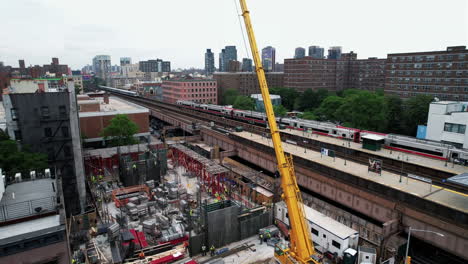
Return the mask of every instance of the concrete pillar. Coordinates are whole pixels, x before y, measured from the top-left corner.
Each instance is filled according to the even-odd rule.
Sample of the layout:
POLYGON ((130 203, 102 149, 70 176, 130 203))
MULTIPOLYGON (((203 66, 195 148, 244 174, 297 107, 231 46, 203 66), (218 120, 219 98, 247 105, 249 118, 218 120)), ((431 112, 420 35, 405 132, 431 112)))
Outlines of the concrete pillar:
POLYGON ((74 83, 72 80, 68 80, 67 84, 68 88, 70 103, 70 109, 69 113, 70 117, 70 127, 72 140, 74 161, 75 169, 75 173, 81 209, 82 214, 83 213, 86 205, 86 195, 85 178, 81 140, 78 111, 76 95, 75 94, 74 83))

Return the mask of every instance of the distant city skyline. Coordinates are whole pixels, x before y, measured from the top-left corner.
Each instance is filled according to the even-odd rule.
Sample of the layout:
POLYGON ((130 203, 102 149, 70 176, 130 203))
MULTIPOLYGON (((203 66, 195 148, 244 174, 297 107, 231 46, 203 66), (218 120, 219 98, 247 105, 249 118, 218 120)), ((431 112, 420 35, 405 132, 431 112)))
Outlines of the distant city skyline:
MULTIPOLYGON (((110 54, 112 65, 119 64, 120 57, 131 57, 134 62, 160 57, 171 60, 173 68, 203 68, 205 49, 211 48, 216 57, 225 45, 237 45, 239 59, 249 57, 244 46, 239 25, 237 12, 233 2, 205 0, 203 5, 211 8, 202 8, 198 2, 184 1, 184 8, 180 8, 181 1, 156 2, 143 0, 138 6, 125 1, 94 1, 84 0, 78 5, 65 1, 48 1, 18 0, 9 2, 9 11, 3 14, 3 19, 13 26, 4 28, 2 33, 5 37, 0 44, 0 60, 6 65, 17 66, 20 59, 25 59, 28 65, 41 65, 55 56, 73 69, 80 69, 91 61, 94 56, 101 54, 110 54), (170 27, 158 27, 158 31, 152 31, 159 25, 151 18, 155 9, 167 10, 160 14, 160 19, 171 23, 170 27), (200 34, 208 25, 214 34, 200 34), (198 30, 186 31, 187 25, 198 30), (174 13, 183 19, 175 20, 174 13), (122 19, 121 13, 127 14, 122 19)), ((409 1, 398 0, 383 3, 367 0, 357 2, 339 1, 340 7, 331 18, 327 12, 317 12, 312 16, 308 15, 309 10, 318 6, 329 7, 329 1, 317 1, 297 0, 292 4, 287 4, 283 1, 271 0, 266 8, 262 1, 248 1, 259 48, 270 45, 276 48, 276 61, 280 62, 293 56, 295 48, 316 45, 327 49, 332 46, 343 46, 343 53, 354 51, 361 58, 373 57, 384 58, 390 53, 444 50, 446 46, 466 45, 468 40, 467 1, 449 0, 442 4, 438 1, 409 1), (382 13, 399 14, 398 19, 384 20, 380 18, 382 13), (314 27, 314 34, 307 34, 303 29, 311 25, 328 25, 324 27, 314 27), (271 14, 277 14, 282 19, 271 19, 271 14), (436 17, 439 19, 427 19, 427 17, 436 17), (425 12, 420 12, 422 5, 425 12)))

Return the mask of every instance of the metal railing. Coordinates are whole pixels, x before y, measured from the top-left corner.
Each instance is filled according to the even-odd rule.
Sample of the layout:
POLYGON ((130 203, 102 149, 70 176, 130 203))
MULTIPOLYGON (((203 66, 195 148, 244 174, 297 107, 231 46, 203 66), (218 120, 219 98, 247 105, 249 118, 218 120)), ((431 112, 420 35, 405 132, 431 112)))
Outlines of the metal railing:
POLYGON ((0 222, 3 222, 41 214, 48 212, 56 211, 56 206, 57 204, 55 195, 54 196, 46 197, 27 201, 4 205, 0 205, 0 222))

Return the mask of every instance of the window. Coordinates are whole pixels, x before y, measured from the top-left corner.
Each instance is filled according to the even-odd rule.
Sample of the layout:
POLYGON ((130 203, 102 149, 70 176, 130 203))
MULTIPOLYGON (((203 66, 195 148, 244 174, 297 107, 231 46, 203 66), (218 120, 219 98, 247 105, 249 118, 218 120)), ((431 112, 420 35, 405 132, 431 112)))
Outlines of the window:
POLYGON ((18 113, 16 108, 11 108, 11 112, 12 120, 18 120, 18 113))
POLYGON ((444 131, 455 133, 457 133, 464 134, 466 130, 466 125, 457 124, 449 123, 445 123, 444 127, 444 131))
POLYGON ((18 141, 22 140, 22 135, 20 130, 15 130, 14 133, 15 140, 20 140, 18 141))
POLYGON ((70 146, 64 146, 64 154, 66 157, 70 157, 71 155, 71 150, 70 146))
POLYGON ((62 136, 66 138, 70 136, 69 135, 68 127, 64 126, 62 128, 61 126, 62 136))
POLYGON ((50 116, 49 107, 45 106, 41 107, 41 117, 45 118, 49 118, 50 116))
POLYGON ((311 228, 312 235, 313 234, 317 236, 319 235, 319 231, 313 228, 311 228))
POLYGON ((52 137, 52 129, 50 127, 46 127, 45 129, 44 127, 44 133, 45 137, 52 137))
POLYGON ((54 160, 55 152, 54 154, 54 149, 52 148, 48 148, 47 150, 48 160, 54 160))
POLYGON ((332 244, 335 248, 340 249, 341 246, 342 245, 334 240, 332 240, 332 244))
POLYGON ((60 107, 59 105, 59 114, 61 118, 63 118, 67 116, 66 110, 66 106, 65 105, 61 105, 60 107))

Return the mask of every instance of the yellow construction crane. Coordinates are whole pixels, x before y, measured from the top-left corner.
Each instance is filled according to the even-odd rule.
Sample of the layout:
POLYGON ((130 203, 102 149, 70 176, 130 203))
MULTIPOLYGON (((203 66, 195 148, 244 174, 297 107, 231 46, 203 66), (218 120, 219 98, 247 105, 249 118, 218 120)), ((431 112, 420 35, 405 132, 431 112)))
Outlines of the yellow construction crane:
POLYGON ((286 157, 283 148, 272 105, 265 75, 260 58, 249 12, 245 0, 239 0, 241 7, 247 33, 258 79, 264 104, 278 165, 278 169, 281 176, 281 185, 283 192, 282 197, 287 205, 290 225, 290 246, 282 245, 275 246, 275 257, 282 263, 320 263, 316 256, 305 217, 301 194, 297 184, 296 178, 292 161, 292 156, 286 157))

